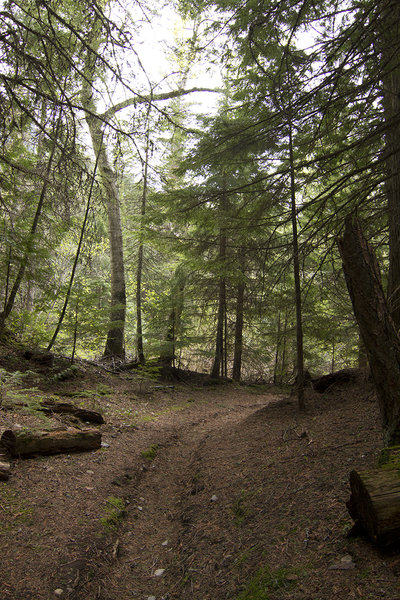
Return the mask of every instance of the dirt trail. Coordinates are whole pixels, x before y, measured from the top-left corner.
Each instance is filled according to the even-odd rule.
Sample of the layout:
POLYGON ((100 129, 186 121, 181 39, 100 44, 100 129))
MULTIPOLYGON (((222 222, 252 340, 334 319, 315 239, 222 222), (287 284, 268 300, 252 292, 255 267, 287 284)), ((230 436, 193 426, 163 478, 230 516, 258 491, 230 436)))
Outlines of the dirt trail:
POLYGON ((187 564, 190 560, 182 546, 183 535, 190 522, 190 513, 196 508, 191 499, 202 493, 202 509, 212 510, 218 501, 217 490, 210 489, 205 481, 206 473, 202 472, 198 460, 201 449, 209 439, 218 441, 227 429, 239 425, 251 414, 269 402, 270 398, 251 398, 251 403, 242 404, 226 398, 217 410, 204 405, 159 421, 154 426, 154 439, 153 444, 157 444, 157 456, 150 464, 138 483, 126 487, 124 496, 129 498, 126 517, 117 539, 118 555, 99 572, 92 584, 88 583, 76 593, 75 598, 101 598, 105 600, 139 598, 181 598, 182 589, 190 574, 187 564))
MULTIPOLYGON (((134 402, 136 425, 131 421, 132 403, 128 385, 104 401, 108 424, 102 427, 105 447, 96 452, 45 457, 15 462, 11 481, 0 484, 1 600, 51 600, 57 597, 73 600, 305 600, 399 600, 400 556, 394 551, 382 553, 363 539, 345 538, 352 524, 344 502, 349 498, 348 476, 351 469, 373 467, 382 444, 377 406, 371 391, 354 387, 323 395, 310 394, 304 414, 299 412, 294 398, 280 398, 261 391, 230 386, 211 390, 175 389, 144 401, 140 418, 138 400, 134 402), (152 450, 153 461, 142 455, 152 450)), ((4 412, 0 418, 11 419, 4 412)))
POLYGON ((15 461, 12 480, 2 484, 2 498, 7 504, 0 503, 0 536, 2 551, 0 570, 0 599, 35 600, 54 598, 54 590, 62 590, 62 597, 79 600, 97 598, 147 598, 169 585, 166 577, 153 578, 156 568, 169 569, 176 559, 176 550, 182 526, 180 518, 182 497, 190 483, 190 466, 197 447, 209 436, 213 437, 231 422, 236 423, 267 402, 269 398, 256 396, 243 399, 216 390, 212 393, 190 393, 195 401, 186 403, 187 392, 174 394, 162 403, 163 410, 157 412, 157 401, 152 400, 150 416, 155 414, 154 421, 142 421, 138 427, 114 420, 103 428, 103 439, 107 446, 99 452, 42 457, 15 461), (108 501, 115 498, 126 503, 126 516, 118 524, 118 533, 108 531, 101 519, 108 519, 113 508, 108 501), (142 451, 157 445, 156 460, 150 461, 142 457, 142 451))

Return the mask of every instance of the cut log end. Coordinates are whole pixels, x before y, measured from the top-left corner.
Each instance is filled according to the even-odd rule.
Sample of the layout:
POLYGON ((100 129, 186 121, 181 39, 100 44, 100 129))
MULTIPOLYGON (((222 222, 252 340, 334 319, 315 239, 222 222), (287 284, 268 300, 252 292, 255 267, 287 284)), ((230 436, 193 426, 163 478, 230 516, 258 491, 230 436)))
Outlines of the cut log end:
POLYGON ((4 460, 4 457, 0 456, 0 481, 6 481, 9 479, 11 470, 9 461, 4 460))
POLYGON ((382 545, 388 545, 400 542, 400 470, 396 468, 381 468, 363 472, 351 471, 350 478, 351 497, 347 505, 351 517, 360 524, 371 540, 382 545))

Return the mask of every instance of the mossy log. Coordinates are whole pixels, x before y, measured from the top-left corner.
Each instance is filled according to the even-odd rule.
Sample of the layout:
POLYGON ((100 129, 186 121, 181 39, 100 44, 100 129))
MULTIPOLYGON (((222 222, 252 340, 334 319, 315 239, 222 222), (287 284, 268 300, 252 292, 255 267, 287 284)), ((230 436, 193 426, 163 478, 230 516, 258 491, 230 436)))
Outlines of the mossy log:
POLYGON ((42 401, 39 410, 49 413, 70 414, 80 419, 80 420, 97 424, 104 424, 104 419, 100 412, 78 407, 71 403, 63 402, 59 402, 49 399, 42 401))
POLYGON ((66 430, 48 431, 39 431, 23 430, 19 431, 11 430, 6 430, 2 435, 0 441, 1 445, 8 450, 11 456, 30 456, 36 454, 52 454, 69 452, 94 450, 101 447, 101 434, 98 430, 92 429, 79 430, 70 428, 66 430))
POLYGON ((350 514, 357 524, 365 531, 372 541, 385 545, 400 542, 400 447, 392 449, 385 449, 382 454, 384 462, 380 461, 381 467, 376 469, 361 472, 351 471, 350 478, 351 497, 347 505, 350 514))

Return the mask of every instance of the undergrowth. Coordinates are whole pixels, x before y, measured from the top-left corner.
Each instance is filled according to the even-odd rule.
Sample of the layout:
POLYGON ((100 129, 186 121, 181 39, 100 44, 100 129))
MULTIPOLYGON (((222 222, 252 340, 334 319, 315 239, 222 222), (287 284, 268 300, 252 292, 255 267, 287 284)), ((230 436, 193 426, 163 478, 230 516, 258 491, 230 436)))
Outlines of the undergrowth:
POLYGON ((296 575, 292 569, 282 568, 271 570, 269 566, 264 566, 259 568, 253 576, 247 582, 235 600, 269 600, 272 592, 276 598, 276 593, 280 591, 288 591, 294 587, 296 575))
POLYGON ((105 515, 100 518, 100 522, 104 529, 106 533, 113 533, 118 529, 120 524, 122 520, 126 514, 125 501, 121 498, 111 496, 107 498, 104 508, 105 515))

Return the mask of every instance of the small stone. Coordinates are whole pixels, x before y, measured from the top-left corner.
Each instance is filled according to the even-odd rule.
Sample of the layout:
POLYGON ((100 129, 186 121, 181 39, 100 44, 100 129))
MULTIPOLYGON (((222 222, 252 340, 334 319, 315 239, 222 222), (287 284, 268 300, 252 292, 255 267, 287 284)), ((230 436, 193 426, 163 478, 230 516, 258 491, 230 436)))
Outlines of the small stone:
POLYGON ((143 511, 143 507, 139 506, 136 508, 140 511, 143 511))
POLYGON ((351 556, 352 555, 346 555, 341 558, 339 562, 336 562, 330 565, 329 568, 331 570, 350 570, 355 568, 355 565, 351 556))
POLYGON ((109 448, 110 446, 111 445, 106 442, 101 441, 103 442, 101 442, 101 447, 104 448, 109 448))
POLYGON ((87 470, 86 473, 92 475, 94 475, 94 471, 92 470, 87 470))
POLYGON ((211 500, 213 502, 217 501, 218 498, 217 495, 213 494, 215 495, 212 495, 211 500))
POLYGON ((154 577, 159 577, 163 576, 163 575, 165 571, 165 569, 157 569, 154 573, 154 577))
POLYGON ((54 590, 54 595, 58 597, 61 597, 63 595, 64 591, 64 590, 60 588, 56 588, 58 589, 54 590))
POLYGON ((156 597, 154 596, 150 596, 146 599, 149 600, 156 600, 156 597))
POLYGON ((160 545, 164 546, 168 546, 169 543, 168 540, 166 540, 160 545))

